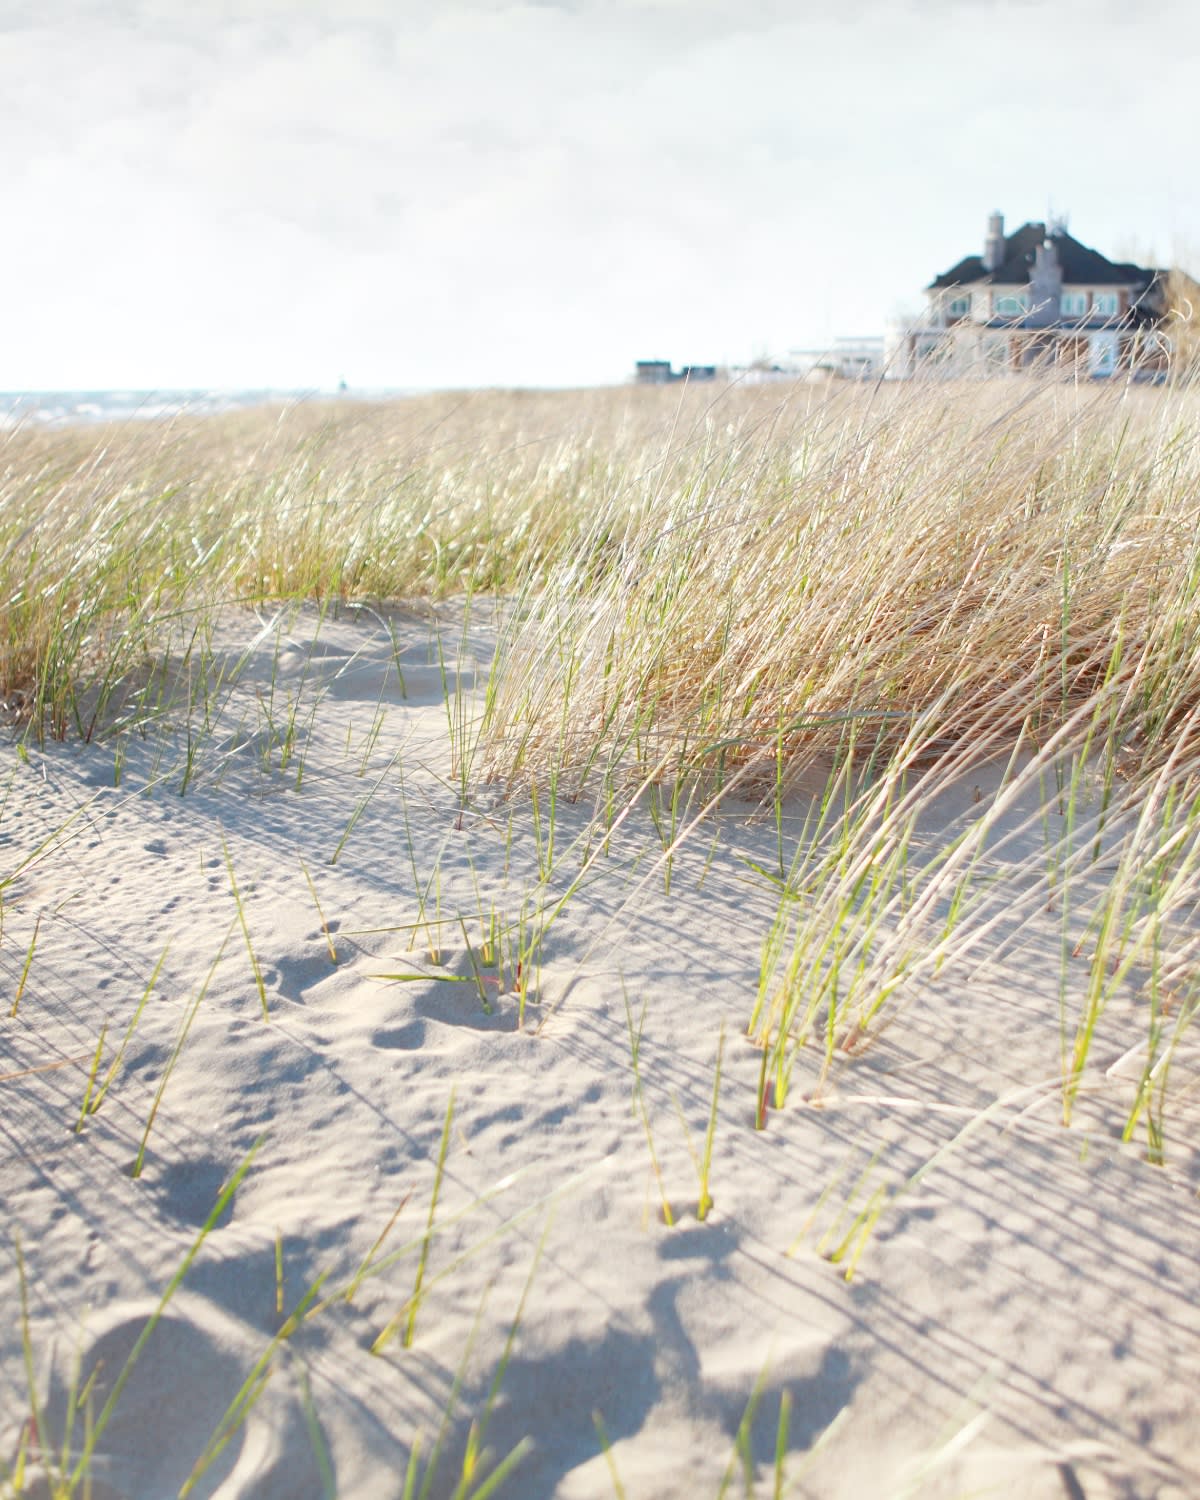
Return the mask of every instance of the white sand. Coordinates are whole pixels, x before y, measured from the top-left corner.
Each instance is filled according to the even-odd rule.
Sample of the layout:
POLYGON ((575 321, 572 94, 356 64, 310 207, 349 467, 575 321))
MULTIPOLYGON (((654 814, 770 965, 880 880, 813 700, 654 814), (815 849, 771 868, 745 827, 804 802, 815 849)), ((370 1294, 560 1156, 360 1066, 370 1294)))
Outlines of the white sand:
MULTIPOLYGON (((1200 1492, 1200 1351, 1195 1054, 1181 1054, 1165 1169, 1118 1140, 1130 1083, 1113 1064, 1145 1035, 1133 1000, 1106 1013, 1073 1128, 1060 1126, 1057 929, 1036 916, 905 998, 875 1047, 839 1065, 820 1109, 804 1104, 820 1060, 801 1060, 788 1106, 753 1129, 759 1055, 744 1037, 776 894, 744 861, 773 859, 774 824, 732 804, 677 855, 667 896, 652 822, 640 811, 628 820, 547 932, 540 992, 518 1030, 516 997, 489 984, 490 1014, 472 982, 388 981, 379 975, 438 971, 400 928, 419 915, 414 877, 437 882, 445 973, 471 976, 458 914, 478 945, 480 907, 514 922, 539 869, 531 809, 488 798, 460 819, 432 621, 416 613, 389 617, 351 613, 311 634, 311 615, 264 632, 250 615, 227 625, 230 659, 255 651, 200 744, 184 796, 185 739, 134 741, 115 786, 112 745, 3 749, 0 880, 41 849, 4 893, 0 1105, 6 1233, 0 1241, 0 1459, 11 1465, 31 1412, 22 1355, 14 1234, 24 1250, 43 1443, 61 1432, 76 1360, 96 1410, 230 1174, 261 1135, 263 1146, 136 1364, 93 1460, 94 1496, 173 1496, 282 1320, 276 1310, 275 1236, 281 1236, 287 1308, 326 1270, 325 1293, 345 1286, 402 1201, 379 1257, 410 1248, 277 1346, 270 1383, 193 1493, 280 1499, 329 1493, 316 1448, 324 1448, 339 1496, 400 1496, 413 1439, 422 1433, 421 1474, 448 1409, 444 1450, 428 1495, 454 1493, 471 1418, 482 1411, 527 1279, 533 1277, 485 1439, 495 1461, 527 1437, 532 1447, 499 1494, 577 1499, 615 1493, 592 1415, 600 1412, 628 1500, 716 1495, 756 1381, 762 1388, 748 1438, 760 1494, 771 1494, 780 1393, 791 1395, 787 1493, 814 1496, 1192 1496, 1200 1492), (454 1119, 413 1345, 370 1346, 412 1295, 450 1092, 454 1119), (884 1212, 850 1283, 828 1259, 877 1185, 900 1185, 957 1136, 957 1144, 884 1212), (73 1134, 103 1024, 104 1073, 168 938, 161 976, 102 1109, 73 1134), (722 1021, 727 1034, 708 1221, 696 1219, 697 1181, 674 1100, 701 1148, 722 1021), (635 1110, 625 998, 644 1024, 639 1060, 654 1143, 677 1224, 663 1223, 645 1133, 635 1110), (163 1097, 140 1181, 129 1173, 176 1032, 230 933, 163 1097), (302 787, 265 726, 274 677, 274 717, 298 693, 302 787), (221 849, 226 839, 271 1010, 264 1023, 221 849), (333 966, 300 860, 311 873, 339 953, 333 966), (16 1019, 7 1018, 38 917, 38 939, 16 1019)), ((578 874, 593 807, 559 807, 549 905, 578 874)), ((466 649, 485 662, 489 636, 478 626, 466 649)), ((459 628, 448 610, 444 646, 454 662, 459 628)))

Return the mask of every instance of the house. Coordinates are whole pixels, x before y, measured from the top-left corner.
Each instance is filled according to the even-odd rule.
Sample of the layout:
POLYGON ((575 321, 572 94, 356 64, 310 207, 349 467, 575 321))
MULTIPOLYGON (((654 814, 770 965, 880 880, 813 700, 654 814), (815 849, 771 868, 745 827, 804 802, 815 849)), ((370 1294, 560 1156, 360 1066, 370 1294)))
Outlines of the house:
POLYGON ((821 349, 790 349, 786 361, 774 367, 791 378, 859 380, 876 379, 884 370, 885 344, 883 338, 874 335, 836 336, 829 347, 821 349))
POLYGON ((950 374, 995 374, 1049 366, 1077 376, 1106 377, 1123 371, 1144 378, 1157 376, 1167 367, 1172 347, 1164 329, 1168 314, 1167 272, 1126 262, 1114 262, 1070 236, 1064 223, 1028 222, 1006 236, 1003 217, 998 211, 988 218, 982 253, 965 256, 926 287, 927 308, 920 320, 892 331, 887 356, 889 375, 901 377, 922 371, 950 374))
POLYGON ((669 360, 638 360, 635 366, 635 381, 639 384, 666 384, 681 381, 692 383, 717 380, 718 371, 715 365, 685 365, 678 371, 674 371, 669 360))

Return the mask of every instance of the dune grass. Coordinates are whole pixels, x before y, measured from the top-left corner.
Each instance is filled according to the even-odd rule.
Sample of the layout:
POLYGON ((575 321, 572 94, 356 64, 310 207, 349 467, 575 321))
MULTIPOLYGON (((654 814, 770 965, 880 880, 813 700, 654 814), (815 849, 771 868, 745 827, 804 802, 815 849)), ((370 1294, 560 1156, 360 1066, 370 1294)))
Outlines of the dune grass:
POLYGON ((319 406, 127 427, 6 432, 0 510, 0 695, 34 736, 94 735, 140 724, 173 701, 214 691, 203 620, 218 606, 283 599, 362 600, 493 592, 509 601, 511 626, 472 771, 504 778, 541 778, 563 795, 587 778, 629 768, 727 776, 746 766, 785 785, 813 754, 838 752, 852 731, 859 755, 894 749, 931 704, 924 754, 978 735, 981 725, 1044 734, 1109 678, 1113 735, 1138 763, 1160 759, 1199 700, 1195 391, 1035 382, 611 392, 425 398, 384 407, 319 406))
POLYGON ((785 786, 820 755, 888 756, 921 728, 913 757, 937 757, 986 733, 1046 735, 1103 687, 1113 713, 1106 732, 1135 764, 1153 764, 1171 750, 1198 701, 1197 604, 1195 392, 1019 384, 1008 386, 916 385, 770 399, 764 391, 688 407, 661 464, 642 481, 653 503, 622 500, 593 516, 571 550, 551 566, 511 628, 502 680, 490 703, 483 770, 502 778, 654 773, 657 780, 702 770, 718 782, 750 767, 756 784, 785 786))
MULTIPOLYGON (((374 407, 331 403, 156 424, 5 433, 0 518, 0 693, 13 728, 25 738, 113 736, 172 724, 187 739, 180 792, 215 754, 216 707, 243 667, 213 648, 218 611, 307 599, 321 608, 425 597, 496 598, 501 639, 477 711, 437 643, 460 809, 487 780, 530 795, 541 880, 554 865, 558 807, 592 799, 607 839, 637 804, 647 808, 663 852, 657 867, 668 897, 675 852, 723 798, 748 796, 775 811, 782 899, 748 1021, 767 1053, 756 1117, 785 1102, 797 1048, 820 1036, 822 1079, 900 992, 987 939, 994 919, 976 876, 997 816, 1036 775, 1070 830, 1046 855, 1066 953, 1088 947, 1092 974, 1083 998, 1063 997, 1063 1117, 1066 1122, 1113 984, 1149 966, 1155 976, 1139 1115, 1150 1125, 1179 1030, 1194 1010, 1192 915, 1200 877, 1186 851, 1200 792, 1200 390, 1031 378, 1014 381, 450 395, 374 407), (997 757, 1014 768, 1000 795, 933 860, 910 861, 913 822, 943 787, 997 757), (1077 897, 1085 822, 1098 850, 1121 820, 1131 840, 1103 908, 1077 897), (817 791, 812 824, 786 869, 781 812, 790 793, 817 791)), ((330 858, 336 863, 389 766, 367 788, 330 858)), ((272 732, 293 753, 298 697, 272 732)), ((262 710, 274 724, 275 682, 262 710)))
POLYGON ((22 428, 0 434, 0 699, 35 737, 93 736, 117 728, 135 728, 179 698, 209 691, 204 624, 208 611, 231 602, 312 599, 328 602, 444 595, 466 591, 506 590, 570 544, 568 534, 593 495, 617 489, 621 437, 632 408, 599 393, 571 400, 495 395, 431 398, 378 408, 313 404, 226 418, 45 431, 22 428))

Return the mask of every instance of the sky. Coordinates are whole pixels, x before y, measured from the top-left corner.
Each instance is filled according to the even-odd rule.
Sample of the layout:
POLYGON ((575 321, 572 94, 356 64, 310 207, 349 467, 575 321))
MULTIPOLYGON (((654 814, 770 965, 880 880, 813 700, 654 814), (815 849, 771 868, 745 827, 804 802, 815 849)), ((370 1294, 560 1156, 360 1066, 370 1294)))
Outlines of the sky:
POLYGON ((1200 268, 1200 181, 1196 174, 1200 6, 1186 0, 609 0, 0 0, 0 390, 198 387, 316 389, 599 385, 627 380, 636 358, 733 363, 883 330, 886 319, 919 307, 928 281, 982 244, 988 212, 1002 210, 1008 229, 1058 213, 1078 239, 1115 258, 1200 268))

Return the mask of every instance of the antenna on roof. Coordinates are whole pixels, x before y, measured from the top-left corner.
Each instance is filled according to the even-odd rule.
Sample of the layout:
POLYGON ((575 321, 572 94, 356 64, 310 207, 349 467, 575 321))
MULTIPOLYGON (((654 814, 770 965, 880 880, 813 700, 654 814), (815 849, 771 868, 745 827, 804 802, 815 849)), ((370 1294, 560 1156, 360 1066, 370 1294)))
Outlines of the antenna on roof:
POLYGON ((1048 218, 1047 233, 1052 236, 1068 234, 1069 215, 1065 213, 1055 214, 1051 212, 1048 218))

